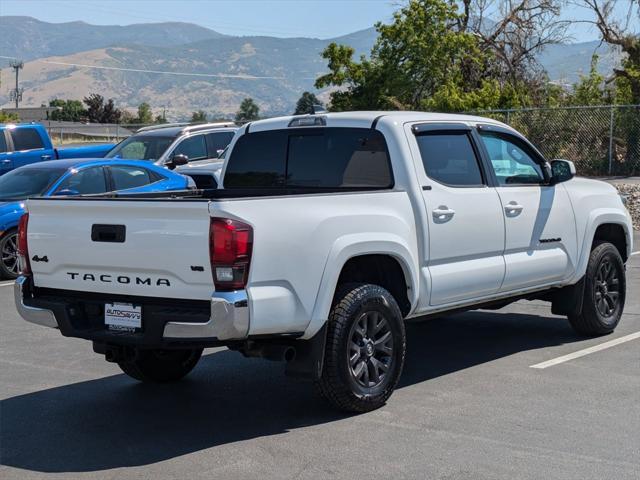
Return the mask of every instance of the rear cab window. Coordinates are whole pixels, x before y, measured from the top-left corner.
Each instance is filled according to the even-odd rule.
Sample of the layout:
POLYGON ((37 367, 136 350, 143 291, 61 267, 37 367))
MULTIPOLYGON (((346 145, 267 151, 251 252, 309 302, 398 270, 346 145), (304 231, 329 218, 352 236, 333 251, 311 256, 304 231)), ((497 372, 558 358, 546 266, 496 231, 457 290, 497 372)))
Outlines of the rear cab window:
POLYGON ((224 188, 277 188, 331 190, 389 189, 394 185, 392 171, 385 139, 380 131, 364 128, 326 128, 275 130, 245 134, 239 138, 231 152, 224 178, 224 188))

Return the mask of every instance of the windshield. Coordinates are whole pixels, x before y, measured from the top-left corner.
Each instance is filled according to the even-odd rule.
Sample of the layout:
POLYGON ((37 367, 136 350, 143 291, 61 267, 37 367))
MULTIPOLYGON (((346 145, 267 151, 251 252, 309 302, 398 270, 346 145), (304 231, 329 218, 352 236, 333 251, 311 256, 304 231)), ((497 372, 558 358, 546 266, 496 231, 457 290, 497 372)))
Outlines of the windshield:
POLYGON ((134 135, 124 140, 107 153, 106 158, 118 158, 134 160, 147 160, 154 161, 160 158, 162 155, 175 139, 174 137, 164 137, 156 135, 134 135))
POLYGON ((18 169, 8 173, 0 177, 0 200, 22 200, 32 196, 38 196, 44 194, 49 187, 67 170, 63 169, 39 169, 29 168, 27 169, 18 169))

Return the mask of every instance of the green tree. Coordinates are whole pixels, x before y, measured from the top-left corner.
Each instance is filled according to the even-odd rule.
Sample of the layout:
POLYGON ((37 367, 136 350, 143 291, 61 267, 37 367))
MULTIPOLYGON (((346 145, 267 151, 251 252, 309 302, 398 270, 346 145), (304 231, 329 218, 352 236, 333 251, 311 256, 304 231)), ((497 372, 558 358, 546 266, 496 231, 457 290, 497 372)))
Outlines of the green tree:
POLYGON ((238 111, 236 112, 235 121, 240 122, 247 122, 259 119, 259 108, 252 98, 245 98, 241 103, 238 111))
POLYGON ((80 100, 70 100, 54 99, 49 102, 49 107, 60 107, 60 110, 53 111, 50 116, 51 120, 62 121, 70 121, 77 122, 81 121, 87 117, 87 111, 80 100))
POLYGON ((207 122, 207 115, 203 110, 199 110, 194 112, 193 111, 190 122, 193 123, 203 123, 207 122))
POLYGON ((323 106, 323 104, 312 92, 304 91, 301 96, 297 102, 295 110, 294 115, 309 114, 314 113, 314 106, 317 105, 323 106))
POLYGON ((573 89, 569 97, 568 103, 581 106, 596 105, 601 105, 610 103, 610 99, 607 94, 604 88, 605 84, 604 76, 600 74, 597 67, 598 61, 598 56, 594 54, 592 58, 589 75, 582 75, 579 82, 573 85, 573 89))
POLYGON ((106 101, 102 95, 96 94, 94 93, 84 98, 83 101, 87 107, 87 115, 89 122, 96 123, 118 123, 122 115, 122 112, 116 108, 112 99, 106 101))
POLYGON ((0 123, 4 123, 17 122, 19 121, 19 118, 17 114, 4 112, 3 110, 0 110, 0 123))
POLYGON ((316 79, 315 88, 337 87, 331 95, 330 110, 375 109, 415 109, 453 111, 494 108, 515 108, 536 105, 555 105, 562 97, 560 90, 550 86, 546 75, 536 62, 536 56, 545 46, 563 40, 567 22, 557 18, 562 0, 514 0, 495 2, 472 0, 410 0, 397 11, 389 25, 379 23, 375 25, 379 35, 369 57, 353 58, 354 48, 332 43, 321 54, 327 60, 329 73, 316 79), (490 8, 499 2, 500 8, 490 8))
POLYGON ((327 59, 330 72, 316 79, 316 89, 331 86, 344 88, 332 94, 331 109, 338 110, 370 108, 377 109, 424 109, 426 101, 442 90, 464 92, 466 78, 480 78, 479 72, 484 64, 484 56, 479 50, 477 37, 468 32, 456 30, 453 26, 460 18, 456 4, 441 0, 413 0, 394 14, 394 21, 390 25, 376 24, 379 36, 369 59, 361 57, 359 62, 353 61, 353 48, 332 43, 322 53, 323 58, 327 59))
POLYGON ((144 102, 138 106, 137 113, 136 123, 141 124, 149 124, 153 123, 153 114, 151 108, 149 104, 144 102))

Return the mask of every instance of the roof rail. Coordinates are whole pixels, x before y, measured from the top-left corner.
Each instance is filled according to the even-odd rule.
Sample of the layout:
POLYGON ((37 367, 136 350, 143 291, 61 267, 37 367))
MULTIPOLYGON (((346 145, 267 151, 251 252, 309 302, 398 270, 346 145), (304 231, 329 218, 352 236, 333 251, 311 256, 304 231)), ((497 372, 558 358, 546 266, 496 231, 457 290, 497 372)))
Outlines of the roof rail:
POLYGON ((168 123, 148 126, 139 128, 136 132, 141 132, 148 131, 165 128, 178 127, 187 126, 191 124, 188 122, 182 122, 180 123, 168 123))
POLYGON ((206 123, 198 124, 191 124, 182 129, 183 133, 201 130, 208 129, 218 128, 222 128, 237 127, 237 125, 232 121, 227 122, 206 123))

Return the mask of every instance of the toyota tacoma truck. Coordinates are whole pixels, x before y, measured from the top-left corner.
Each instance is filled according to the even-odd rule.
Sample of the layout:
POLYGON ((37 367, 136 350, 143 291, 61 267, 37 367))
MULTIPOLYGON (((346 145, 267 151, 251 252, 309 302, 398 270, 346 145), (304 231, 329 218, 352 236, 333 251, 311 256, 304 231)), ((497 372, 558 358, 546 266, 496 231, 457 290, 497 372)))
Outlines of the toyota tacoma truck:
POLYGON ((28 123, 24 124, 0 124, 0 176, 22 166, 49 160, 83 158, 103 158, 114 144, 104 144, 76 147, 54 148, 50 137, 46 129, 43 125, 35 123, 28 123))
POLYGON ((285 361, 287 374, 313 380, 324 397, 339 409, 362 412, 382 406, 395 389, 402 371, 406 347, 404 322, 464 310, 500 307, 523 298, 549 301, 552 313, 566 316, 578 335, 603 335, 615 330, 625 303, 625 265, 632 248, 632 222, 619 194, 607 183, 576 177, 573 163, 563 160, 548 161, 522 134, 499 122, 481 117, 415 112, 351 112, 277 118, 248 123, 237 132, 226 154, 220 188, 175 195, 54 198, 31 199, 20 222, 18 244, 23 270, 14 287, 18 312, 28 321, 61 330, 62 335, 92 341, 94 351, 117 363, 126 374, 142 382, 178 381, 193 369, 205 347, 226 346, 245 355, 285 361))

